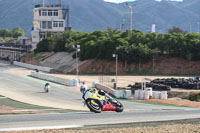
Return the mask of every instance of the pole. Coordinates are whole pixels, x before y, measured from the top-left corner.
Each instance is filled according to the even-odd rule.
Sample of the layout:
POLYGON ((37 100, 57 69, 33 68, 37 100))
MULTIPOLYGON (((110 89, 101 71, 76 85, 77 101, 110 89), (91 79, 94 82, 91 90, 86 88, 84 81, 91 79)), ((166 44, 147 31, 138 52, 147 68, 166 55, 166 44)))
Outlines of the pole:
POLYGON ((117 88, 117 82, 118 70, 118 55, 116 55, 116 90, 117 88))
POLYGON ((130 12, 130 38, 132 35, 132 6, 129 6, 130 12))
POLYGON ((61 0, 58 0, 58 6, 61 7, 61 0))
POLYGON ((43 0, 43 8, 45 5, 45 0, 43 0))
POLYGON ((198 22, 198 32, 200 35, 200 22, 198 22))
POLYGON ((191 23, 189 24, 190 28, 190 34, 192 31, 192 24, 191 23))
POLYGON ((130 25, 129 26, 130 34, 130 39, 132 35, 132 13, 133 15, 132 10, 133 6, 137 6, 135 4, 133 5, 129 5, 127 2, 126 5, 129 9, 129 11, 130 15, 129 13, 130 17, 129 15, 130 21, 129 19, 130 23, 129 21, 130 25))
POLYGON ((77 50, 79 48, 76 48, 76 60, 77 68, 76 66, 77 78, 78 76, 79 71, 78 68, 78 63, 77 50))

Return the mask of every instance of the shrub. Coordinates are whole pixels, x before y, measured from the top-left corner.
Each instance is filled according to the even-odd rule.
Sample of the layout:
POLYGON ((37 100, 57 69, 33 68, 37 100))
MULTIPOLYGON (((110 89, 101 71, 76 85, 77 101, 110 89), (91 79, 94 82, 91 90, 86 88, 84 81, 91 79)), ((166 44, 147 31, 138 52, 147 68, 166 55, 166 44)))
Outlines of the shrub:
POLYGON ((192 101, 196 101, 200 102, 200 93, 198 92, 191 92, 189 96, 188 95, 188 99, 192 101))

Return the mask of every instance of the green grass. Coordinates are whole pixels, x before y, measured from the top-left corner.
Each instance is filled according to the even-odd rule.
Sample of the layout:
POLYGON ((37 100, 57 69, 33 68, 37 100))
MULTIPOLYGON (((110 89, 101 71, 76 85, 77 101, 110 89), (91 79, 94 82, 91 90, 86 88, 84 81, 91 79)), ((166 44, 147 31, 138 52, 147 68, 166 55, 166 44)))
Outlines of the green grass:
MULTIPOLYGON (((29 57, 34 59, 38 61, 42 61, 49 57, 48 55, 42 55, 39 53, 35 53, 32 51, 27 52, 24 56, 25 57, 29 57)), ((23 57, 23 56, 22 55, 22 57, 23 57)))
MULTIPOLYGON (((61 109, 49 107, 47 107, 35 105, 25 103, 13 100, 0 95, 0 97, 4 97, 5 98, 1 98, 0 101, 0 105, 3 105, 16 108, 26 110, 26 109, 29 110, 38 110, 47 112, 49 111, 53 111, 57 113, 61 113, 76 112, 89 112, 87 111, 77 110, 65 109, 61 109)), ((23 113, 0 113, 0 115, 13 114, 33 114, 29 112, 27 112, 29 113, 25 112, 23 113)))
POLYGON ((194 101, 200 102, 200 93, 198 92, 191 92, 188 97, 189 100, 194 101))
POLYGON ((46 55, 37 55, 33 58, 38 61, 42 61, 46 59, 47 58, 49 57, 46 55))
POLYGON ((20 102, 7 98, 2 98, 4 99, 0 99, 0 105, 11 106, 12 107, 24 109, 57 109, 55 108, 45 107, 41 106, 33 105, 20 102))
POLYGON ((113 124, 109 124, 103 125, 105 124, 99 125, 90 125, 78 128, 76 129, 85 129, 83 130, 90 129, 98 129, 102 130, 100 129, 116 128, 121 128, 136 127, 156 127, 166 125, 182 124, 191 124, 195 125, 200 124, 200 119, 186 119, 184 120, 178 120, 166 121, 150 122, 143 122, 131 123, 127 123, 113 124))
POLYGON ((0 113, 0 115, 14 115, 27 114, 35 114, 33 113, 0 113))

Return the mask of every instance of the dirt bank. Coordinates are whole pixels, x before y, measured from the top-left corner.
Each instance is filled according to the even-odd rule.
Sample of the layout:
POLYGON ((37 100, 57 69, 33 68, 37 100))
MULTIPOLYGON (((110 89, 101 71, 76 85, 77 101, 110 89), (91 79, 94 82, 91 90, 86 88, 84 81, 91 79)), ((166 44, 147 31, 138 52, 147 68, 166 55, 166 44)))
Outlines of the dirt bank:
MULTIPOLYGON (((183 75, 187 74, 188 75, 196 75, 200 74, 200 61, 195 61, 197 62, 190 61, 180 58, 174 58, 160 57, 159 59, 152 61, 150 61, 145 63, 141 63, 131 62, 125 69, 125 65, 121 62, 119 60, 118 65, 118 74, 166 74, 183 75)), ((115 63, 115 61, 105 61, 92 59, 88 61, 80 66, 79 65, 79 69, 80 73, 97 74, 115 74, 116 70, 115 63)), ((73 72, 76 73, 76 70, 71 71, 73 72)))

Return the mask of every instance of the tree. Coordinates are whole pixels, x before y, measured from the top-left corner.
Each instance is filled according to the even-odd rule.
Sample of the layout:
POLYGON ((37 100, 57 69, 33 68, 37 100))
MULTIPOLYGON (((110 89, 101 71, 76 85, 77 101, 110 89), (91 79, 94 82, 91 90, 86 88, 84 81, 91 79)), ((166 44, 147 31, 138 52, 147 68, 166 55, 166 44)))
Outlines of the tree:
POLYGON ((53 38, 46 38, 44 39, 37 44, 37 48, 33 51, 36 52, 52 52, 55 46, 55 42, 53 38))
POLYGON ((179 33, 186 34, 188 32, 186 31, 185 31, 178 27, 174 26, 172 28, 168 29, 168 33, 179 33))
POLYGON ((0 30, 0 37, 3 37, 5 40, 5 37, 11 37, 11 34, 9 30, 5 28, 4 28, 0 30))
POLYGON ((114 34, 118 34, 119 32, 117 28, 116 27, 113 31, 112 27, 107 27, 107 31, 105 33, 106 37, 112 39, 114 34))
POLYGON ((17 38, 21 36, 24 36, 24 32, 21 28, 17 27, 15 28, 11 31, 12 35, 13 38, 17 38))

